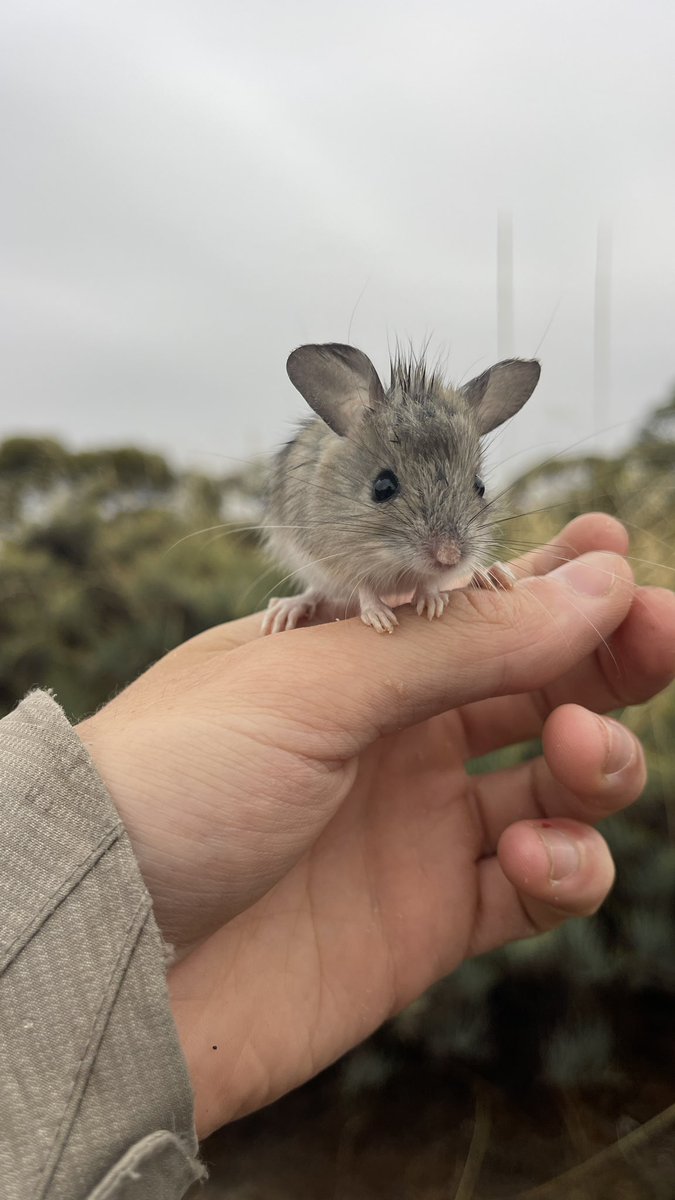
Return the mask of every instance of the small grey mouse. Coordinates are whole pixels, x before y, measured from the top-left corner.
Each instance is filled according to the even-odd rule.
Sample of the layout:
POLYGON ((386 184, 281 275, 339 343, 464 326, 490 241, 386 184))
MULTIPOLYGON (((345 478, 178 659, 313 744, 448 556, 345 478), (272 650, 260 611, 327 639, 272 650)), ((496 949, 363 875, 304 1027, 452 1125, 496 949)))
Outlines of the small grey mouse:
POLYGON ((453 388, 420 357, 397 355, 391 363, 391 382, 386 391, 369 357, 349 344, 301 345, 287 360, 288 375, 314 412, 274 460, 266 503, 265 538, 272 553, 302 580, 305 590, 297 596, 272 599, 262 621, 264 634, 294 628, 299 621, 311 618, 320 604, 342 617, 358 611, 364 623, 389 634, 398 623, 393 607, 410 600, 420 615, 442 616, 451 590, 473 579, 482 586, 512 587, 514 576, 500 564, 484 569, 492 540, 484 484, 481 478, 481 438, 519 411, 532 394, 541 373, 537 360, 503 360, 461 387, 453 388))

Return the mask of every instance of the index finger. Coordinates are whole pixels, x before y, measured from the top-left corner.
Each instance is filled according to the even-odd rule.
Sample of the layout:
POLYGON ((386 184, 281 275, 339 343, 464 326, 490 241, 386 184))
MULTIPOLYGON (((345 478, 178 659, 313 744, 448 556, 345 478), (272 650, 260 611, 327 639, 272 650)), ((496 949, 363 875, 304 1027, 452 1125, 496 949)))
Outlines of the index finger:
POLYGON ((623 622, 635 594, 632 574, 624 558, 597 552, 565 564, 546 576, 523 580, 510 591, 497 593, 470 589, 452 592, 444 617, 432 624, 421 621, 408 606, 400 610, 400 628, 394 637, 378 637, 356 620, 293 631, 244 647, 229 660, 234 672, 238 663, 237 693, 242 703, 283 716, 286 729, 298 731, 305 752, 313 753, 307 737, 316 730, 318 756, 326 756, 329 733, 349 735, 341 743, 350 754, 379 735, 412 725, 449 709, 490 696, 507 695, 539 689, 581 662, 623 622))
POLYGON ((517 696, 489 698, 464 707, 462 716, 467 758, 476 758, 506 746, 538 737, 549 714, 562 704, 577 703, 598 713, 607 713, 623 707, 642 703, 656 695, 670 684, 675 673, 675 595, 665 589, 641 588, 637 592, 627 617, 604 644, 600 643, 586 660, 575 665, 568 673, 560 675, 548 686, 531 693, 517 696))
MULTIPOLYGON (((531 575, 544 575, 566 561, 595 550, 602 550, 624 555, 628 546, 628 536, 623 526, 615 518, 603 513, 588 513, 574 519, 549 543, 513 561, 512 566, 518 579, 531 575)), ((256 613, 215 627, 195 636, 171 653, 172 661, 178 654, 183 658, 191 656, 195 662, 215 654, 221 655, 258 638, 261 634, 261 615, 256 613)))

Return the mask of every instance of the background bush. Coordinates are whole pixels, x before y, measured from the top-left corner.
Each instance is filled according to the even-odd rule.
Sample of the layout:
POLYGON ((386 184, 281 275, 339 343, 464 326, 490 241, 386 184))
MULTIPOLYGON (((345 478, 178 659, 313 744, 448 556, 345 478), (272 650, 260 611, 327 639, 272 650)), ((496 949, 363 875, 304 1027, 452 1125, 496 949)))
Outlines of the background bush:
MULTIPOLYGON (((641 802, 603 825, 617 861, 617 884, 608 902, 594 919, 568 923, 562 930, 470 962, 424 996, 314 1085, 341 1114, 373 1113, 404 1079, 413 1088, 415 1112, 438 1101, 439 1080, 444 1081, 443 1105, 465 1104, 470 1117, 476 1110, 476 1087, 496 1089, 506 1107, 545 1094, 582 1158, 621 1133, 619 1118, 632 1127, 675 1101, 675 692, 671 689, 647 705, 621 714, 646 744, 650 779, 641 802)), ((9 711, 32 686, 53 687, 72 720, 91 712, 170 648, 207 627, 261 607, 279 579, 256 546, 263 470, 259 466, 219 479, 173 469, 163 458, 130 447, 73 453, 53 439, 13 438, 0 445, 0 712, 9 711)), ((532 469, 509 489, 502 503, 517 516, 501 521, 506 554, 546 542, 569 518, 598 507, 623 519, 630 532, 633 564, 641 582, 674 587, 673 536, 675 529, 675 397, 654 411, 625 452, 616 458, 555 458, 532 469)), ((531 744, 488 757, 472 767, 476 772, 532 755, 538 748, 531 744)), ((530 1170, 546 1178, 547 1160, 535 1167, 536 1152, 530 1148, 530 1170)), ((525 1116, 514 1141, 532 1135, 525 1116)), ((273 1107, 281 1124, 291 1099, 273 1107)), ((650 1192, 633 1191, 625 1195, 661 1194, 650 1175, 650 1192)), ((229 1171, 237 1160, 228 1131, 229 1171)), ((271 1117, 249 1118, 269 1132, 271 1117)))

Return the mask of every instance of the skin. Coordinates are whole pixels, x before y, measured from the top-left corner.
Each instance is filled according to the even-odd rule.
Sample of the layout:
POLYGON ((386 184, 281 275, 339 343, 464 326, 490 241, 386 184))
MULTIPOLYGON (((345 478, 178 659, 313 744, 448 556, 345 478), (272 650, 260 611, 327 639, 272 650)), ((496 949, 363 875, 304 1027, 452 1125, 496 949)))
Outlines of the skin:
POLYGON ((164 936, 178 946, 180 958, 169 972, 170 1001, 194 1089, 198 1135, 269 1102, 316 1073, 468 957, 596 910, 612 885, 615 867, 595 823, 636 799, 646 780, 641 747, 629 731, 594 714, 648 699, 675 676, 675 595, 658 589, 636 589, 626 560, 627 534, 613 519, 597 514, 577 519, 553 545, 515 563, 519 582, 509 593, 456 592, 439 622, 421 622, 412 610, 400 610, 397 638, 377 639, 356 620, 260 638, 260 616, 215 628, 170 653, 78 730, 123 817, 164 936), (466 760, 541 734, 544 754, 520 766, 477 777, 466 775, 466 760), (561 553, 576 561, 559 569, 561 553))

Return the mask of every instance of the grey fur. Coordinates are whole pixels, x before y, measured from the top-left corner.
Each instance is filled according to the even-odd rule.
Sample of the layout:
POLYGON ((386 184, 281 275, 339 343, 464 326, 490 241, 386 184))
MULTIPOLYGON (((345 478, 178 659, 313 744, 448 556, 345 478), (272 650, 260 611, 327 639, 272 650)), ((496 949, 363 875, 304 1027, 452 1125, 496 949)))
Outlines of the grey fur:
POLYGON ((343 436, 354 426, 364 408, 384 402, 384 390, 372 363, 364 353, 349 345, 329 344, 325 345, 304 345, 290 355, 286 364, 289 377, 311 407, 333 431, 343 436))
POLYGON ((288 358, 289 376, 318 415, 308 419, 274 461, 269 485, 265 525, 268 546, 317 598, 332 602, 337 611, 355 601, 360 589, 381 598, 449 585, 484 561, 492 541, 485 513, 486 501, 477 494, 475 482, 481 468, 480 436, 511 416, 528 399, 539 377, 539 363, 513 360, 499 364, 459 390, 448 385, 437 371, 430 371, 423 357, 397 355, 391 365, 391 381, 386 393, 367 355, 347 345, 302 346, 288 358), (381 504, 372 499, 373 482, 385 468, 395 473, 401 485, 399 494, 381 504), (442 573, 434 556, 438 545, 451 543, 461 549, 460 565, 442 573))
POLYGON ((488 433, 518 412, 534 391, 540 376, 540 364, 535 360, 524 360, 512 359, 502 361, 468 383, 461 390, 463 395, 476 412, 481 435, 488 433))

